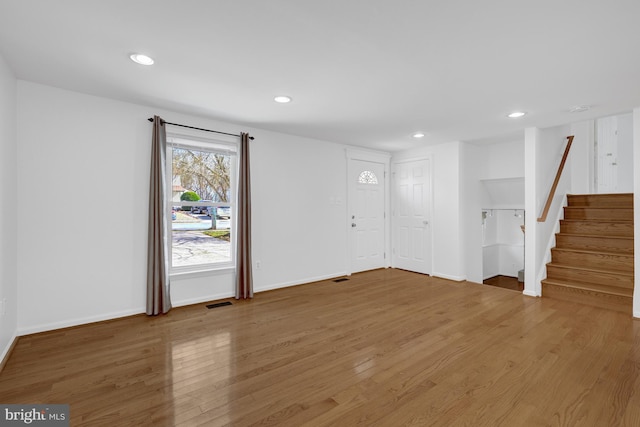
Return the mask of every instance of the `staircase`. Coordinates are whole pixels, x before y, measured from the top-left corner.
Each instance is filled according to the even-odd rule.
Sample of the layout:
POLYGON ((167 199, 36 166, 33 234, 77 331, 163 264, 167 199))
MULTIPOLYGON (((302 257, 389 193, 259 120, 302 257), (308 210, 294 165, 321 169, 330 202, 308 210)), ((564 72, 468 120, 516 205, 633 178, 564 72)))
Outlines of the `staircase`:
POLYGON ((560 233, 556 233, 556 247, 552 249, 552 262, 547 264, 547 279, 542 281, 542 292, 543 296, 603 307, 631 314, 634 282, 633 194, 601 194, 599 195, 568 195, 568 206, 564 208, 564 219, 560 221, 560 233))

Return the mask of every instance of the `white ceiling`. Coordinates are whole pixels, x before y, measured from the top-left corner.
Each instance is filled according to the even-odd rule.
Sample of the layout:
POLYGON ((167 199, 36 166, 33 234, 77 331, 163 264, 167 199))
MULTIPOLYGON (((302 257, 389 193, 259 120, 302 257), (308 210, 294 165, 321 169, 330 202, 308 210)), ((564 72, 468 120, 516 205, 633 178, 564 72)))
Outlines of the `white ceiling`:
POLYGON ((55 0, 0 0, 0 51, 19 79, 220 120, 269 130, 396 152, 417 145, 458 140, 486 140, 521 134, 526 126, 545 127, 628 111, 640 105, 640 0, 480 0, 55 0), (154 57, 157 63, 151 67, 138 66, 127 57, 137 51, 154 57), (289 94, 294 102, 284 105, 273 103, 274 95, 289 94), (530 113, 520 120, 507 119, 505 115, 516 109, 530 113), (593 106, 588 113, 568 113, 570 107, 583 104, 593 106), (410 137, 417 130, 428 135, 419 141, 410 137))

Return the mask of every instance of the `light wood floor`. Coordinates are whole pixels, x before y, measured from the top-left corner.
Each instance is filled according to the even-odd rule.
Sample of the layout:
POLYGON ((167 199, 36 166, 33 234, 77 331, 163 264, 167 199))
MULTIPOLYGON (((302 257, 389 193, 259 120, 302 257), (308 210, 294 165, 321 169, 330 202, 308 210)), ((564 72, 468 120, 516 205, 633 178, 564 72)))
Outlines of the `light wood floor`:
POLYGON ((519 293, 490 286, 441 280, 390 268, 351 276, 350 280, 338 283, 329 281, 257 294, 255 300, 207 310, 205 304, 175 309, 168 315, 156 318, 138 316, 20 338, 0 377, 0 403, 70 403, 72 426, 274 425, 281 426, 574 426, 640 426, 640 323, 621 313, 559 301, 526 297, 519 293))

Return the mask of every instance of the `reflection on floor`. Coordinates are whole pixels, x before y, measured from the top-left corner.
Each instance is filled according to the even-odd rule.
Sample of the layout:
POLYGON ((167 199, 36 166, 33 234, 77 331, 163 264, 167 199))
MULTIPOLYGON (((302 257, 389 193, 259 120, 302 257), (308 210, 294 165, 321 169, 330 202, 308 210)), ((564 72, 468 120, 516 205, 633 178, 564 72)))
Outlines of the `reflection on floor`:
POLYGON ((520 291, 524 291, 524 282, 518 282, 517 277, 512 277, 500 275, 483 280, 483 284, 508 289, 520 291))

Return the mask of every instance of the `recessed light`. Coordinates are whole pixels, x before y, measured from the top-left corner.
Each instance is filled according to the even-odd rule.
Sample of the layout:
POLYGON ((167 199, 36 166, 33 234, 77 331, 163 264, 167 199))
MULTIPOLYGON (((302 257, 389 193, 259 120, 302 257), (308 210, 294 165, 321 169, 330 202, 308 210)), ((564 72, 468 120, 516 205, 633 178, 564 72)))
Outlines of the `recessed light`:
POLYGON ((517 111, 509 114, 508 115, 509 118, 518 118, 522 117, 527 114, 525 112, 517 111))
POLYGON ((150 65, 154 64, 154 60, 150 57, 146 55, 142 54, 135 53, 130 55, 130 59, 135 62, 142 65, 150 65))
POLYGON ((282 103, 288 103, 292 101, 292 98, 288 96, 276 96, 274 99, 275 102, 282 103))
POLYGON ((421 132, 417 132, 412 135, 413 138, 422 138, 426 135, 425 134, 421 132))
POLYGON ((569 110, 569 112, 574 113, 586 112, 586 111, 590 110, 591 107, 588 105, 578 105, 571 107, 569 110))

